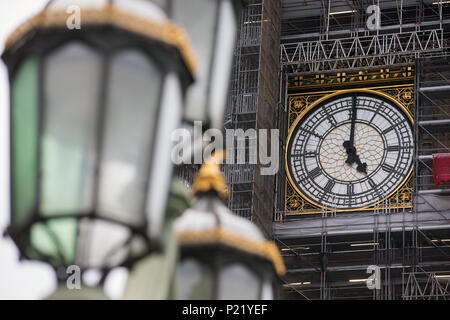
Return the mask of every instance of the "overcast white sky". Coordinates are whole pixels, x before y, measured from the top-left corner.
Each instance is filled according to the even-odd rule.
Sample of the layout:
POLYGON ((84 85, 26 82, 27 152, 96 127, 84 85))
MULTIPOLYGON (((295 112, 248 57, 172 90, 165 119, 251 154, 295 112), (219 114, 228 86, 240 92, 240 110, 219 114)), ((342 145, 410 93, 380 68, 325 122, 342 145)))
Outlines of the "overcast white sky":
MULTIPOLYGON (((0 299, 39 299, 44 297, 54 289, 55 285, 55 281, 52 270, 47 266, 41 263, 35 262, 19 262, 17 249, 10 239, 0 237, 0 299)), ((0 231, 2 234, 9 222, 9 191, 8 187, 9 181, 9 152, 8 148, 9 130, 9 88, 6 68, 2 61, 0 64, 0 231)), ((0 52, 3 52, 4 43, 9 34, 22 22, 27 18, 40 10, 46 2, 45 0, 2 0, 0 3, 0 52)))
MULTIPOLYGON (((40 299, 52 293, 56 285, 55 277, 51 268, 43 263, 33 262, 19 262, 17 249, 10 239, 1 237, 9 221, 9 150, 8 146, 9 132, 9 88, 6 67, 0 59, 0 299, 40 299)), ((5 41, 8 36, 18 25, 43 8, 48 0, 0 0, 0 55, 3 51, 5 41)), ((121 272, 117 277, 112 277, 107 286, 106 291, 111 297, 118 298, 126 278, 121 272)))

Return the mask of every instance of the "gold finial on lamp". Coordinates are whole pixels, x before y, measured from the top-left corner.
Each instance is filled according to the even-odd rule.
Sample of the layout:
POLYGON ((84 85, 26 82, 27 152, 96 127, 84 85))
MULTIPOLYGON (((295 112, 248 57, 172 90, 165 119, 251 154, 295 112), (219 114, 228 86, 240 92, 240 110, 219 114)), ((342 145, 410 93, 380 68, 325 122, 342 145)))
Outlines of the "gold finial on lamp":
POLYGON ((198 195, 200 193, 205 193, 211 191, 215 191, 222 200, 226 200, 228 196, 228 191, 226 183, 224 174, 220 171, 219 163, 224 159, 225 155, 225 150, 221 150, 221 151, 213 153, 210 158, 204 161, 199 171, 194 180, 192 187, 192 192, 194 196, 198 195))

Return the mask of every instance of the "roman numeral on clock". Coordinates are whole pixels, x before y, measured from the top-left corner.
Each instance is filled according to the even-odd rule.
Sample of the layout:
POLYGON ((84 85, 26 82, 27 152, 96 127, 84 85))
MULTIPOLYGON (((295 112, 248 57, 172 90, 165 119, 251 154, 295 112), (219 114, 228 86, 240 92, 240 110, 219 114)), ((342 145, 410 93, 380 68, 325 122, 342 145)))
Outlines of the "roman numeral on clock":
POLYGON ((372 188, 377 194, 379 198, 382 198, 382 195, 379 190, 378 187, 372 179, 368 178, 368 182, 369 184, 372 188))
POLYGON ((372 117, 369 121, 369 123, 371 123, 379 112, 379 109, 380 111, 382 105, 384 104, 380 102, 377 102, 376 107, 374 108, 376 108, 375 112, 374 112, 372 117))
POLYGON ((328 121, 329 121, 332 126, 336 126, 337 123, 335 117, 330 114, 327 108, 323 108, 323 111, 324 115, 328 121))
POLYGON ((332 180, 328 180, 327 184, 325 185, 324 190, 329 193, 330 193, 335 184, 336 183, 332 180))
POLYGON ((311 179, 314 179, 321 174, 321 169, 318 167, 316 167, 316 168, 309 172, 309 175, 311 179))
POLYGON ((368 178, 370 179, 367 180, 369 184, 372 188, 377 189, 377 186, 372 179, 368 178))
POLYGON ((387 149, 387 152, 393 152, 398 151, 400 150, 400 146, 396 145, 392 146, 389 146, 385 149, 387 149))
POLYGON ((384 162, 381 166, 381 167, 385 172, 389 173, 393 171, 394 169, 395 168, 390 165, 385 163, 384 162))
POLYGON ((348 184, 347 187, 347 195, 351 195, 354 194, 354 185, 352 184, 348 184))
POLYGON ((386 134, 395 128, 392 126, 382 131, 383 134, 386 134))
POLYGON ((322 139, 324 138, 313 131, 309 130, 305 128, 299 127, 299 130, 306 133, 310 135, 312 135, 320 139, 322 139))

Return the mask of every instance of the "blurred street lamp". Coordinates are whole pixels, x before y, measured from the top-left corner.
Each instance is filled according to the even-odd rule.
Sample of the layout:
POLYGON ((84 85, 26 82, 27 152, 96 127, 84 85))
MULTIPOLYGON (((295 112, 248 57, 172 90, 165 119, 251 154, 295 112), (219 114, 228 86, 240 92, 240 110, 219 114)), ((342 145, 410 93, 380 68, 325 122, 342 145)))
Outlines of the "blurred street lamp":
POLYGON ((249 1, 237 0, 190 0, 188 5, 184 0, 166 0, 170 2, 168 7, 170 17, 179 25, 186 30, 197 55, 199 63, 195 84, 187 91, 186 109, 185 118, 190 121, 201 120, 212 128, 222 129, 223 125, 223 120, 230 78, 238 24, 238 18, 244 4, 249 1))
POLYGON ((128 265, 157 248, 164 222, 172 172, 170 133, 181 124, 183 112, 183 99, 186 89, 192 82, 195 65, 193 55, 183 30, 168 20, 165 13, 154 2, 138 0, 58 0, 50 1, 43 11, 20 26, 7 40, 3 57, 9 71, 11 104, 11 221, 7 232, 17 245, 23 258, 47 261, 64 277, 66 266, 76 264, 83 270, 95 268, 104 271, 116 266, 128 265), (81 9, 81 29, 67 29, 68 6, 78 4, 81 9))
POLYGON ((227 197, 225 179, 218 166, 217 159, 211 159, 203 164, 195 180, 192 188, 197 200, 192 208, 188 209, 173 223, 177 239, 180 245, 180 261, 177 267, 176 284, 176 299, 274 299, 274 292, 277 276, 283 275, 285 271, 285 266, 278 250, 274 243, 266 240, 260 230, 251 222, 245 219, 234 215, 222 202, 227 197))
MULTIPOLYGON (((193 46, 198 62, 198 67, 195 77, 195 82, 186 93, 186 106, 184 115, 185 127, 193 136, 193 121, 202 121, 203 129, 214 128, 222 130, 228 92, 238 25, 240 14, 244 5, 248 4, 248 0, 152 0, 159 5, 175 23, 185 29, 193 46)), ((186 146, 186 150, 191 150, 185 154, 184 164, 189 162, 188 158, 202 151, 202 136, 194 143, 186 146)))

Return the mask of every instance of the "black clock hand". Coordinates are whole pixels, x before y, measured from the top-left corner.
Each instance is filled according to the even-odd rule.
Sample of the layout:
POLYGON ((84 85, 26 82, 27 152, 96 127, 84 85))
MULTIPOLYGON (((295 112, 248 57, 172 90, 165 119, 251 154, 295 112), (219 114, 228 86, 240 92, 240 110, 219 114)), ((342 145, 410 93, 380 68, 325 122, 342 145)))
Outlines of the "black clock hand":
POLYGON ((357 164, 357 171, 367 174, 367 165, 366 163, 362 163, 358 155, 354 154, 355 160, 355 161, 357 164))
POLYGON ((359 157, 356 153, 356 149, 354 146, 354 136, 356 117, 357 110, 356 109, 356 95, 353 95, 352 98, 351 122, 350 138, 346 141, 344 141, 343 145, 348 155, 346 163, 350 165, 356 162, 357 164, 357 171, 367 174, 367 164, 361 162, 359 157))
POLYGON ((353 95, 352 98, 351 120, 351 124, 350 137, 348 141, 344 141, 343 145, 347 150, 347 152, 349 151, 348 149, 355 149, 354 146, 354 136, 356 117, 356 95, 353 95))
POLYGON ((347 149, 348 159, 347 157, 346 163, 348 163, 350 165, 356 162, 357 164, 357 171, 367 174, 367 165, 366 163, 362 163, 359 157, 356 153, 356 149, 353 147, 354 148, 349 148, 347 149))

